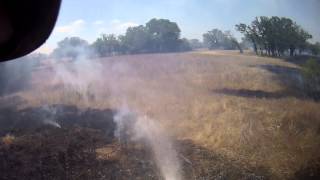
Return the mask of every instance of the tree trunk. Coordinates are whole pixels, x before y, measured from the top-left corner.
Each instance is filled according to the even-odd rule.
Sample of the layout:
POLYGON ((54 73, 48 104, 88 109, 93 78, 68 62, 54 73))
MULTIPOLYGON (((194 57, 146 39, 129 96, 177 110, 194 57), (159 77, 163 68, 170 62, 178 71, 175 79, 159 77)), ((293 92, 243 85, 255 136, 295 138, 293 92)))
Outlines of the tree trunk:
POLYGON ((241 46, 238 42, 237 40, 233 40, 233 42, 237 47, 239 50, 241 54, 243 54, 243 50, 241 46))
POLYGON ((253 44, 255 53, 256 53, 257 56, 258 54, 258 52, 257 45, 254 39, 252 38, 251 40, 253 44))
POLYGON ((256 54, 257 56, 258 54, 258 52, 256 44, 254 42, 254 50, 256 54))
POLYGON ((275 56, 275 51, 272 47, 271 52, 272 56, 275 56))
POLYGON ((294 56, 294 51, 295 49, 291 47, 290 50, 290 56, 294 56))

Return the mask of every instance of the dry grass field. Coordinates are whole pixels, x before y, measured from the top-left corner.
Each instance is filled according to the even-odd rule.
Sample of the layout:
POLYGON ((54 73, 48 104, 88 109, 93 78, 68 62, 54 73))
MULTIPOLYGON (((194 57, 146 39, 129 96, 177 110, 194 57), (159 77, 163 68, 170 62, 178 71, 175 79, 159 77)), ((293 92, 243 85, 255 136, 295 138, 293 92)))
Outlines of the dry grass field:
MULTIPOLYGON (((88 65, 78 76, 77 80, 71 79, 75 86, 66 83, 67 76, 57 77, 50 63, 44 63, 33 72, 31 88, 13 95, 21 97, 23 103, 19 104, 20 109, 27 107, 39 107, 54 104, 74 105, 81 109, 87 108, 98 109, 117 109, 125 104, 131 109, 158 121, 172 138, 182 143, 177 143, 178 148, 183 152, 184 142, 192 142, 193 146, 203 149, 225 159, 209 161, 188 157, 194 165, 203 163, 210 167, 225 167, 216 165, 224 162, 239 167, 241 171, 255 171, 266 179, 298 179, 305 173, 316 172, 320 169, 314 169, 320 161, 320 103, 302 94, 302 80, 298 73, 300 67, 292 63, 275 58, 259 57, 246 53, 242 55, 232 51, 197 51, 197 52, 170 54, 155 54, 120 56, 91 60, 99 65, 88 65)), ((196 154, 196 150, 189 149, 187 154, 196 154)), ((67 61, 60 64, 74 63, 67 61)))

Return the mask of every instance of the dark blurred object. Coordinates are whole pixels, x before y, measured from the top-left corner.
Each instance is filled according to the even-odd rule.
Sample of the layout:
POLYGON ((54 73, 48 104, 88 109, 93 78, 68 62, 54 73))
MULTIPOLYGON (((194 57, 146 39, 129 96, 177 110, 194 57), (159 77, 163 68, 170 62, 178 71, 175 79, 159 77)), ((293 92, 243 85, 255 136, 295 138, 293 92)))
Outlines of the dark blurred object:
POLYGON ((61 0, 16 0, 0 0, 0 61, 5 61, 17 58, 26 55, 36 49, 44 43, 47 39, 51 33, 54 27, 59 11, 61 0))

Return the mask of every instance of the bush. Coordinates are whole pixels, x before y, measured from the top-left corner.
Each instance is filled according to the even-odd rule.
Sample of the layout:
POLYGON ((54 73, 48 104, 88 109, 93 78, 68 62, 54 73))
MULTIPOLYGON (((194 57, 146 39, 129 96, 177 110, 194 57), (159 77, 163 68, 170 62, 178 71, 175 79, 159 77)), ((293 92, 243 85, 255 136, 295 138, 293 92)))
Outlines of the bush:
POLYGON ((318 42, 314 44, 310 44, 309 47, 312 54, 316 56, 320 54, 320 43, 318 42))
POLYGON ((311 59, 307 61, 305 65, 303 65, 302 69, 304 80, 305 87, 308 93, 311 93, 312 96, 318 98, 320 98, 320 64, 317 60, 313 59, 311 59))

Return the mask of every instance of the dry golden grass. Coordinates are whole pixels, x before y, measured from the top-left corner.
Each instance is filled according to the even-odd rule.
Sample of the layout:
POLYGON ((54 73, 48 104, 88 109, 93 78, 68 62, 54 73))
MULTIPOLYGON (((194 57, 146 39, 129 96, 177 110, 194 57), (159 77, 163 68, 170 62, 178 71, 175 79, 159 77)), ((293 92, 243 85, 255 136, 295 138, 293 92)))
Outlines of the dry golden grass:
POLYGON ((125 100, 129 107, 139 112, 147 115, 163 123, 170 133, 181 139, 190 139, 195 143, 247 165, 263 167, 269 171, 273 179, 291 179, 295 172, 307 165, 309 161, 319 157, 318 149, 320 148, 320 118, 319 103, 296 96, 296 92, 285 85, 278 79, 280 75, 264 69, 260 65, 269 65, 287 68, 299 68, 294 65, 278 59, 259 57, 248 54, 241 55, 236 52, 214 51, 175 54, 160 54, 125 56, 112 57, 93 61, 100 61, 105 69, 100 81, 81 93, 76 93, 71 89, 61 87, 53 79, 48 68, 38 69, 34 74, 34 85, 32 91, 20 93, 30 106, 40 106, 46 104, 75 104, 80 107, 105 108, 118 108, 125 100), (90 99, 86 94, 90 93, 96 95, 90 99))

